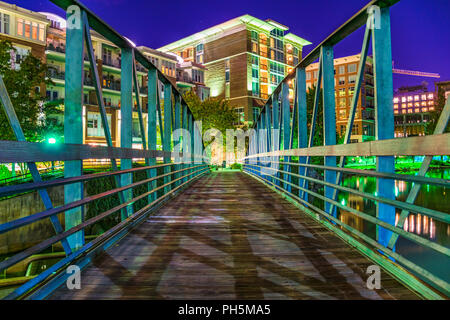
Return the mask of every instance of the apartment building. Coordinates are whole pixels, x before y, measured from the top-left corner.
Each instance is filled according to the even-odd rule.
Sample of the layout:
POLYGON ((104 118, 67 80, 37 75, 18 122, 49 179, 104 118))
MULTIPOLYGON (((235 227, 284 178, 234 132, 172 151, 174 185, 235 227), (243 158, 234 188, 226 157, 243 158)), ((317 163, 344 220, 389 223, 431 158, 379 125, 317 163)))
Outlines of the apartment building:
POLYGON ((140 46, 136 48, 141 51, 172 83, 182 93, 192 90, 195 92, 202 101, 209 97, 209 89, 204 82, 204 72, 206 69, 204 65, 190 61, 185 62, 183 58, 173 53, 166 53, 143 46, 140 46))
MULTIPOLYGON (((0 40, 6 40, 10 41, 15 49, 11 54, 11 68, 20 68, 21 59, 29 54, 31 54, 44 62, 46 61, 45 49, 46 45, 46 32, 49 22, 44 15, 0 1, 0 40)), ((45 92, 45 86, 43 85, 39 88, 41 93, 45 92)))
MULTIPOLYGON (((119 48, 94 31, 90 32, 99 76, 103 90, 103 98, 111 131, 113 145, 120 146, 120 106, 121 88, 120 84, 121 78, 121 53, 119 48)), ((55 103, 59 103, 63 106, 65 87, 65 19, 53 14, 44 13, 50 23, 47 32, 45 53, 49 70, 48 75, 54 84, 47 86, 46 91, 47 100, 55 103)), ((90 69, 87 52, 85 52, 84 62, 83 113, 83 142, 94 145, 106 145, 103 128, 93 81, 93 75, 90 69)), ((146 73, 142 67, 137 66, 138 79, 140 90, 141 105, 145 111, 147 103, 147 84, 146 73)), ((133 114, 133 147, 141 148, 141 141, 137 110, 133 114)))
POLYGON ((430 112, 435 110, 436 97, 434 92, 429 92, 426 84, 423 84, 415 86, 407 86, 399 88, 394 94, 393 102, 395 130, 395 137, 399 137, 418 136, 425 135, 425 128, 430 119, 430 112))
POLYGON ((240 122, 252 122, 258 115, 266 100, 283 78, 291 71, 301 58, 303 47, 312 43, 289 32, 289 28, 279 23, 269 19, 264 21, 249 15, 243 15, 174 42, 158 49, 164 52, 172 52, 182 57, 185 62, 192 62, 202 64, 206 67, 205 74, 205 85, 210 88, 211 97, 216 97, 228 99, 230 104, 240 116, 240 122))
MULTIPOLYGON (((361 58, 359 54, 350 56, 334 59, 335 79, 336 115, 336 129, 339 136, 345 135, 346 126, 348 121, 352 99, 355 92, 356 78, 361 58)), ((367 57, 363 77, 364 81, 361 85, 351 137, 351 142, 361 142, 373 139, 375 134, 374 88, 373 65, 372 57, 367 57)), ((310 64, 306 69, 306 81, 307 89, 316 84, 318 75, 318 63, 310 64)))

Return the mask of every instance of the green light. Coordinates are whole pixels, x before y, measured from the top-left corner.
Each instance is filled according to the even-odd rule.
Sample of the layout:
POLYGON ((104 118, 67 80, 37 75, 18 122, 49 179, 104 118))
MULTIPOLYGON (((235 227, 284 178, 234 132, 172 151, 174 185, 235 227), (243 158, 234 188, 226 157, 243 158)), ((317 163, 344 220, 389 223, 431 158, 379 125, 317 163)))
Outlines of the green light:
POLYGON ((344 207, 346 204, 346 203, 345 199, 343 199, 342 198, 341 203, 344 207))
POLYGON ((48 141, 48 143, 53 144, 57 143, 56 142, 56 139, 54 138, 49 138, 48 141))

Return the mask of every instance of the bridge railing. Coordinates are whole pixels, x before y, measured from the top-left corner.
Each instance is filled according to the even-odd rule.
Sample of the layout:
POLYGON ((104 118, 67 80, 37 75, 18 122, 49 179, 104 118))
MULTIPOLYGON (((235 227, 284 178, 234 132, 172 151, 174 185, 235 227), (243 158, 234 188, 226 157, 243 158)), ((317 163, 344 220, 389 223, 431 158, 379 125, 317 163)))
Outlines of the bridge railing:
POLYGON ((450 98, 442 111, 433 135, 394 139, 394 122, 390 14, 390 8, 398 0, 382 1, 373 0, 369 3, 307 55, 285 79, 276 88, 263 107, 251 133, 246 157, 242 159, 244 171, 272 187, 359 250, 426 298, 440 298, 442 293, 448 296, 450 289, 445 271, 437 274, 424 265, 396 250, 397 239, 401 237, 433 252, 432 258, 448 267, 450 249, 444 244, 425 238, 404 227, 411 213, 426 217, 429 222, 437 221, 449 227, 450 219, 448 198, 444 192, 449 186, 449 180, 429 177, 427 173, 434 156, 450 155, 450 133, 445 133, 450 113, 450 98), (337 145, 336 130, 335 75, 333 51, 335 45, 363 26, 365 30, 354 90, 343 143, 337 145), (351 137, 370 44, 372 43, 375 97, 375 141, 351 143, 351 137), (427 184, 442 187, 438 208, 426 208, 415 203, 421 188, 427 184), (395 173, 395 156, 424 156, 420 169, 415 175, 395 173), (318 58, 319 62, 314 101, 311 107, 307 105, 306 82, 306 68, 318 58), (368 193, 345 185, 343 175, 367 177, 376 180, 376 192, 368 193), (346 167, 348 157, 376 157, 376 170, 360 170, 346 167), (364 211, 364 205, 339 200, 339 194, 354 197, 376 205, 376 212, 364 211), (403 181, 412 185, 406 200, 400 201, 396 195, 395 181, 403 181), (319 100, 323 100, 323 146, 315 146, 314 141, 319 139, 316 128, 319 124, 319 100), (374 227, 372 234, 361 225, 355 225, 354 219, 345 219, 344 212, 374 227), (294 88, 294 96, 291 104, 289 90, 290 86, 294 88))
POLYGON ((0 163, 26 163, 34 182, 0 187, 0 198, 31 192, 38 192, 46 210, 0 224, 0 235, 4 235, 28 227, 45 219, 50 219, 56 234, 31 246, 0 262, 0 272, 12 267, 28 257, 43 252, 60 241, 66 256, 55 264, 14 290, 6 299, 25 298, 44 298, 68 276, 65 271, 68 266, 76 263, 81 269, 98 252, 107 248, 126 234, 129 230, 181 190, 209 171, 203 153, 201 134, 190 109, 175 86, 130 42, 115 31, 78 1, 52 0, 55 4, 67 11, 65 63, 64 132, 65 144, 56 144, 27 142, 1 76, 0 81, 0 101, 17 141, 0 141, 0 163), (91 28, 121 49, 121 98, 120 147, 114 147, 109 126, 91 38, 91 28), (89 61, 107 147, 83 145, 82 108, 85 50, 89 61), (64 162, 64 178, 43 181, 36 164, 50 161, 64 162), (144 124, 137 71, 137 66, 142 70, 147 70, 148 115, 147 131, 144 124), (132 113, 136 106, 139 119, 139 126, 142 143, 142 149, 132 149, 132 113), (83 172, 83 161, 105 160, 109 161, 111 167, 99 172, 87 174, 83 172), (106 219, 114 221, 91 242, 86 242, 85 230, 106 219), (64 187, 64 205, 54 206, 48 190, 54 187, 64 187), (87 208, 112 198, 107 209, 86 218, 87 208), (96 180, 101 187, 93 193, 87 194, 86 183, 96 180), (162 150, 156 150, 158 133, 162 143, 162 150), (112 184, 112 188, 102 188, 109 178, 112 184), (143 158, 145 165, 134 163, 143 158))

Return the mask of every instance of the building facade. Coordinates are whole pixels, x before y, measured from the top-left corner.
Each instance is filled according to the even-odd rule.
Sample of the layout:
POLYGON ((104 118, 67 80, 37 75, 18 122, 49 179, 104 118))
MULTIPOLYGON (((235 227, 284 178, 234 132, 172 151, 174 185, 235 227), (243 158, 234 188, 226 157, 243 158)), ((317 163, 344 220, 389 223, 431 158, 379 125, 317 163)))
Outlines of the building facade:
POLYGON ((436 97, 434 92, 429 92, 426 84, 421 84, 423 85, 400 87, 394 94, 393 102, 395 129, 395 137, 399 137, 418 136, 425 135, 425 128, 430 119, 430 112, 435 111, 435 99, 436 97))
MULTIPOLYGON (((360 62, 360 54, 334 59, 335 77, 336 119, 336 128, 338 136, 344 136, 355 89, 357 74, 360 62)), ((363 78, 357 104, 351 137, 351 142, 361 142, 374 139, 375 133, 374 88, 373 65, 371 57, 367 57, 363 78)), ((316 84, 318 76, 318 63, 310 64, 306 69, 306 80, 307 90, 311 87, 316 84)))
MULTIPOLYGON (((22 8, 0 1, 0 40, 5 40, 10 41, 16 52, 11 52, 11 68, 20 68, 21 59, 29 54, 31 54, 44 62, 46 61, 45 49, 46 45, 47 29, 49 22, 45 15, 22 8)), ((41 93, 45 92, 45 86, 43 85, 39 88, 41 93)))
MULTIPOLYGON (((15 54, 11 52, 11 66, 19 69, 21 60, 24 56, 31 54, 46 62, 48 67, 48 78, 52 79, 52 84, 47 85, 43 84, 40 89, 47 103, 59 105, 63 111, 64 105, 65 83, 66 20, 52 13, 38 13, 0 1, 0 40, 10 40, 16 50, 15 54)), ((91 35, 97 69, 101 83, 104 103, 114 146, 120 146, 121 52, 119 48, 92 29, 91 35)), ((197 63, 190 65, 182 65, 175 55, 165 53, 145 47, 136 47, 175 85, 179 84, 180 92, 192 88, 203 100, 209 96, 209 90, 204 83, 204 71, 205 67, 197 63), (182 81, 178 80, 179 73, 182 77, 182 81)), ((84 143, 95 145, 106 145, 106 141, 93 81, 93 75, 90 69, 87 52, 85 52, 83 98, 83 139, 84 143)), ((146 127, 147 95, 147 71, 138 63, 137 70, 140 93, 140 102, 144 112, 144 123, 146 127)), ((142 143, 137 110, 133 111, 133 148, 142 148, 142 143)), ((62 114, 53 116, 58 117, 62 123, 63 119, 62 114)))
POLYGON ((172 52, 183 58, 185 62, 193 62, 205 65, 205 85, 210 88, 210 96, 227 99, 236 112, 240 115, 240 123, 253 121, 259 114, 260 109, 273 90, 301 59, 303 46, 311 44, 310 42, 291 33, 287 33, 288 27, 269 19, 264 21, 248 15, 244 15, 202 31, 167 45, 159 49, 164 52, 172 52))

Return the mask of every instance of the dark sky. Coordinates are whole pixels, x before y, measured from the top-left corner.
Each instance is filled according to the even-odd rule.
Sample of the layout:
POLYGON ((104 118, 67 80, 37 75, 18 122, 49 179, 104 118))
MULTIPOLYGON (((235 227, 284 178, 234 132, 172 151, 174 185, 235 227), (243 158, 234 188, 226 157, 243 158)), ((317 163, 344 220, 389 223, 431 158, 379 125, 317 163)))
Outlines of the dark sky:
MULTIPOLYGON (((137 44, 157 48, 217 24, 244 14, 249 14, 264 20, 270 18, 290 27, 291 32, 314 43, 304 48, 303 57, 339 26, 366 4, 369 0, 259 0, 255 1, 237 0, 208 0, 204 1, 168 0, 83 0, 84 4, 123 35, 129 38, 137 44)), ((439 73, 442 80, 450 80, 450 21, 448 17, 450 12, 450 0, 402 0, 391 8, 392 52, 396 68, 439 73)), ((363 31, 361 29, 335 47, 335 57, 360 53, 363 31)), ((48 0, 14 0, 17 5, 35 11, 48 11, 64 16, 64 12, 48 0)), ((394 75, 394 88, 404 85, 420 84, 424 80, 429 83, 429 88, 433 91, 435 78, 423 78, 414 76, 394 75)))

